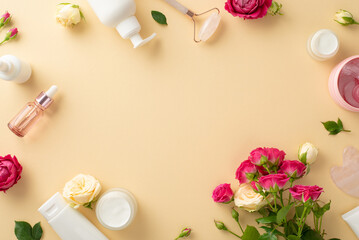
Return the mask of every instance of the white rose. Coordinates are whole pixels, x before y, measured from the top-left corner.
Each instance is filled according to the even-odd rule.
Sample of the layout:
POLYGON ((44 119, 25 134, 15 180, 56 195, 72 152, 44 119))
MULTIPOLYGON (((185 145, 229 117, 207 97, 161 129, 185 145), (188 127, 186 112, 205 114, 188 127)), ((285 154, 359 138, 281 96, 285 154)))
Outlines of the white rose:
POLYGON ((343 25, 347 25, 354 24, 356 23, 354 19, 353 20, 353 16, 350 12, 340 9, 334 16, 334 20, 339 23, 343 25))
POLYGON ((65 184, 63 191, 63 196, 73 207, 78 208, 81 204, 91 208, 91 205, 88 205, 96 199, 101 190, 101 185, 97 179, 90 175, 79 174, 71 180, 65 184))
POLYGON ((308 142, 303 144, 299 147, 298 156, 299 160, 305 164, 311 164, 315 162, 317 158, 318 153, 318 149, 312 144, 308 142))
POLYGON ((249 183, 245 183, 240 185, 238 190, 237 191, 234 196, 234 202, 236 206, 244 209, 247 211, 252 212, 257 211, 266 205, 267 205, 267 202, 261 194, 255 192, 249 183))
POLYGON ((60 4, 57 6, 56 19, 59 23, 66 27, 73 26, 79 23, 83 17, 83 16, 78 5, 75 5, 70 3, 68 4, 60 4))

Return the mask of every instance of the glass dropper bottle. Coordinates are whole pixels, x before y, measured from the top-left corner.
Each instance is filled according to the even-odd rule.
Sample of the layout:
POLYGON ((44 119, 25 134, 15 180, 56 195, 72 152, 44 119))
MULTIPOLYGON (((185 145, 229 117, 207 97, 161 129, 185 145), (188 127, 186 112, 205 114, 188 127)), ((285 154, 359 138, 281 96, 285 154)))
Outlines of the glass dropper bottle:
POLYGON ((44 111, 51 105, 53 101, 53 97, 58 90, 57 86, 54 85, 49 88, 49 90, 45 92, 41 92, 35 100, 34 102, 30 102, 26 104, 24 108, 11 120, 8 124, 9 129, 15 134, 20 137, 24 137, 42 116, 44 111))

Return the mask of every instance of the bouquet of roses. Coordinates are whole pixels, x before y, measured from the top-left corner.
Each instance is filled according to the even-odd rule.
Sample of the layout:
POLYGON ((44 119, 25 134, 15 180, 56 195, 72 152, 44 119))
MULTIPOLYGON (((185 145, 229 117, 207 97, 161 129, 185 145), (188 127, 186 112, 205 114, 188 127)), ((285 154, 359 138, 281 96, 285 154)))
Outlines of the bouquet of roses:
POLYGON ((215 225, 219 230, 223 230, 243 240, 275 240, 279 239, 298 240, 323 240, 326 233, 322 228, 322 222, 324 213, 330 209, 330 202, 325 204, 319 201, 319 197, 323 192, 323 188, 316 186, 296 185, 295 181, 303 177, 309 173, 309 167, 316 159, 318 152, 316 148, 310 143, 305 143, 300 147, 298 156, 299 160, 285 160, 285 152, 274 148, 257 148, 251 152, 248 160, 242 162, 236 172, 236 178, 239 182, 239 187, 235 194, 233 192, 229 184, 222 184, 216 187, 212 197, 215 202, 228 204, 234 202, 235 206, 250 212, 256 212, 261 216, 255 220, 265 232, 261 235, 256 227, 248 226, 243 230, 239 220, 239 214, 235 208, 232 208, 232 217, 238 224, 242 234, 237 234, 228 229, 223 222, 215 221, 215 225), (307 219, 311 214, 315 225, 312 227, 307 224, 307 219))

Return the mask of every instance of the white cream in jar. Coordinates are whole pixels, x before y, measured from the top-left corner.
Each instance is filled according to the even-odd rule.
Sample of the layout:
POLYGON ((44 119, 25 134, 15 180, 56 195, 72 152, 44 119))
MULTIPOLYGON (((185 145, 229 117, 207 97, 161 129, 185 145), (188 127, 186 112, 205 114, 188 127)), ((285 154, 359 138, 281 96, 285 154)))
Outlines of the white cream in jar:
POLYGON ((121 230, 129 226, 133 220, 136 214, 137 210, 137 204, 135 199, 133 195, 128 191, 124 189, 120 188, 116 188, 108 191, 101 196, 98 201, 96 205, 96 215, 100 223, 105 227, 111 230, 121 230))
POLYGON ((309 37, 307 44, 307 48, 309 55, 313 57, 315 59, 320 61, 324 61, 333 57, 336 55, 339 49, 339 41, 335 33, 330 30, 326 29, 321 29, 309 37))

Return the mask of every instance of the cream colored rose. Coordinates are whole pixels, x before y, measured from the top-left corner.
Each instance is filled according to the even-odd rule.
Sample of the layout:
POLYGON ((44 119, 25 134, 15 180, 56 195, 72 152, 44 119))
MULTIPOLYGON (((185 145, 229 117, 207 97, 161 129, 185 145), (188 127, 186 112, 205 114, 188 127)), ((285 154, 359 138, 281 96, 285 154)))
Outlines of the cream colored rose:
POLYGON ((101 185, 97 179, 90 175, 79 174, 71 180, 65 184, 63 191, 63 196, 73 207, 77 208, 81 205, 87 206, 87 204, 95 200, 101 190, 101 185))
POLYGON ((69 3, 62 3, 64 4, 60 4, 57 6, 56 19, 59 23, 66 27, 73 26, 79 23, 83 17, 83 14, 82 14, 78 5, 76 5, 69 3))
POLYGON ((299 160, 305 164, 311 164, 315 162, 317 158, 318 153, 318 149, 312 144, 308 142, 303 144, 299 147, 299 148, 298 154, 299 160), (305 154, 306 152, 306 156, 305 154))
POLYGON ((354 18, 353 20, 353 16, 350 12, 340 9, 334 16, 334 20, 339 23, 343 25, 349 25, 355 23, 354 18))
POLYGON ((267 205, 267 202, 261 194, 255 192, 249 183, 245 183, 240 185, 238 190, 237 191, 234 196, 234 202, 236 206, 244 209, 247 211, 252 212, 257 211, 266 205, 267 205))

